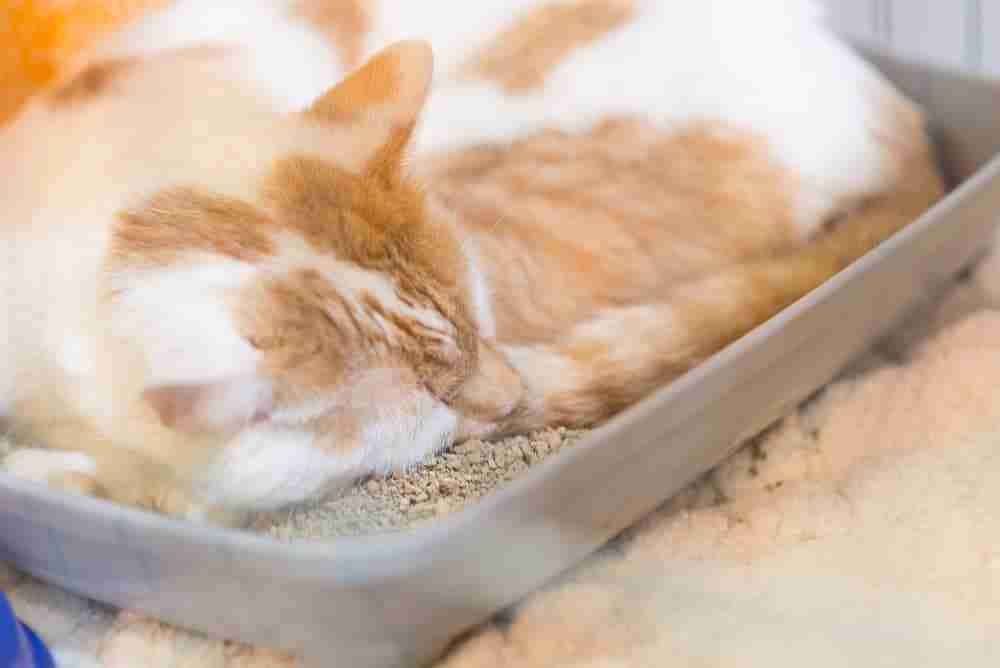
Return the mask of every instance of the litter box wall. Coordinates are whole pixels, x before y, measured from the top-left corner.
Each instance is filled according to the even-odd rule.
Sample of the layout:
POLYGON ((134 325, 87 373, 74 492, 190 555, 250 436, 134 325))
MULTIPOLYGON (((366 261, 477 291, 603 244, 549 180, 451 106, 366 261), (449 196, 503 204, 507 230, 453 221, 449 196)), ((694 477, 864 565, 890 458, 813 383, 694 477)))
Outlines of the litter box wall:
POLYGON ((302 652, 317 667, 383 668, 420 666, 436 656, 460 632, 521 597, 581 559, 728 455, 736 445, 768 424, 827 381, 898 319, 906 308, 968 262, 991 240, 1000 204, 1000 142, 1000 83, 904 64, 893 59, 873 56, 894 81, 924 104, 933 119, 950 174, 965 183, 921 219, 771 321, 676 382, 475 505, 416 530, 402 534, 343 539, 326 544, 283 544, 252 534, 193 526, 86 498, 70 497, 0 474, 0 559, 71 591, 215 635, 302 652))
POLYGON ((870 40, 900 52, 945 65, 965 68, 971 71, 1000 75, 1000 4, 993 0, 825 0, 834 21, 841 30, 857 37, 870 40))

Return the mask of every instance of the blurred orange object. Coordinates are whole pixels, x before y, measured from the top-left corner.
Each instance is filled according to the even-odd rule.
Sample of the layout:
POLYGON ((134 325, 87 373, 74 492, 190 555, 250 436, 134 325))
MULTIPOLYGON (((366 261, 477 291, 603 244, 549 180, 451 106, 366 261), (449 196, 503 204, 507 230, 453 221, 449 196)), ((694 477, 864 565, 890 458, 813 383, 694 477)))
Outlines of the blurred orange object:
POLYGON ((142 12, 152 7, 164 4, 166 0, 0 0, 0 103, 0 122, 7 120, 29 97, 69 66, 80 52, 105 33, 119 27, 142 12))

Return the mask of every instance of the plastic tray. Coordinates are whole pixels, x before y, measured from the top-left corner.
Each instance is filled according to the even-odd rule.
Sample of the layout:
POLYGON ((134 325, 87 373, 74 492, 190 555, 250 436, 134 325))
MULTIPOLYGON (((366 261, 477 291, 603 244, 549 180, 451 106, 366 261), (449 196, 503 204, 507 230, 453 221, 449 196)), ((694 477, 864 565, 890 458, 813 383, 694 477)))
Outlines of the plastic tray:
POLYGON ((525 595, 574 564, 726 457, 741 441, 757 433, 825 383, 899 319, 907 309, 972 260, 991 240, 1000 202, 1000 83, 906 62, 866 49, 868 57, 929 112, 949 176, 957 187, 929 213, 784 312, 677 381, 475 505, 406 533, 342 539, 330 543, 286 545, 247 533, 204 528, 86 498, 72 497, 0 474, 0 557, 43 579, 93 599, 145 612, 173 623, 215 635, 299 651, 310 665, 358 668, 423 665, 438 655, 456 635, 525 595))

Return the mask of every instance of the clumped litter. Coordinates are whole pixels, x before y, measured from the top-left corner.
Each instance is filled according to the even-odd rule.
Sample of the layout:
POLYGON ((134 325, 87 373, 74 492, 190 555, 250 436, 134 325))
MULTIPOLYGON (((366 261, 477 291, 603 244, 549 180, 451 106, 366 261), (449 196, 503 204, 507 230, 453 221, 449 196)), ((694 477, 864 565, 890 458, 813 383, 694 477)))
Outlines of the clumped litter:
POLYGON ((534 465, 578 441, 587 432, 562 428, 550 428, 524 436, 516 436, 493 442, 473 439, 459 444, 442 453, 430 457, 409 471, 368 478, 337 495, 313 504, 286 511, 260 514, 254 518, 251 529, 283 541, 319 541, 336 537, 401 531, 456 511, 474 502, 514 479, 534 465))

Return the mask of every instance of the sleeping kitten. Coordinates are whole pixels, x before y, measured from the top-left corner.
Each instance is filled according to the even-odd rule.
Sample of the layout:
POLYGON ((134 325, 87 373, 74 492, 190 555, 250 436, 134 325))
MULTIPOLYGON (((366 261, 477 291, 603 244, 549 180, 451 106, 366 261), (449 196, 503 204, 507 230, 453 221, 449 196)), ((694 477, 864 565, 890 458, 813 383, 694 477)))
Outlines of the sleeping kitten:
POLYGON ((0 136, 0 201, 4 205, 0 406, 18 435, 48 449, 19 449, 5 463, 17 475, 175 515, 225 521, 224 511, 274 508, 301 501, 366 473, 404 468, 461 438, 600 422, 673 379, 779 311, 923 212, 943 193, 919 111, 825 31, 811 4, 795 0, 504 2, 450 3, 444 20, 421 4, 396 0, 365 7, 365 36, 347 31, 356 48, 324 42, 276 3, 176 3, 104 44, 87 66, 35 100, 0 136), (327 91, 317 82, 342 76, 363 52, 376 54, 327 91), (253 48, 264 32, 270 48, 253 48), (229 36, 250 49, 220 43, 229 36))

